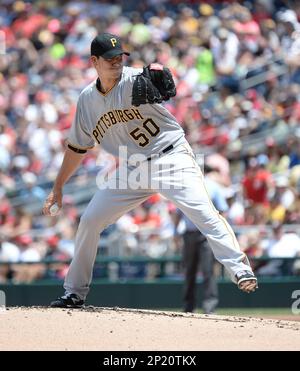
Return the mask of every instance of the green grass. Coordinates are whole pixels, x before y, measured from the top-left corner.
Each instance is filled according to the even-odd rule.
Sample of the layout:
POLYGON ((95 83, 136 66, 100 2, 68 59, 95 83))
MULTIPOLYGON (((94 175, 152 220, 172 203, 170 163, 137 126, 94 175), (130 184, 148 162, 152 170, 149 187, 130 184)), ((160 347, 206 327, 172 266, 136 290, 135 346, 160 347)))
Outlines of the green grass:
MULTIPOLYGON (((300 318, 300 315, 293 315, 293 314, 290 308, 219 308, 216 310, 216 314, 228 316, 254 316, 258 317, 260 316, 264 317, 271 316, 294 316, 296 320, 300 318)), ((156 310, 169 311, 180 312, 183 310, 176 308, 177 309, 173 309, 167 308, 169 309, 158 309, 156 310)), ((201 308, 200 308, 194 313, 200 314, 202 313, 201 308)))
POLYGON ((251 316, 269 316, 267 315, 275 316, 284 315, 282 316, 289 315, 293 315, 293 314, 290 308, 219 308, 221 309, 217 309, 216 313, 222 315, 230 315, 251 316))

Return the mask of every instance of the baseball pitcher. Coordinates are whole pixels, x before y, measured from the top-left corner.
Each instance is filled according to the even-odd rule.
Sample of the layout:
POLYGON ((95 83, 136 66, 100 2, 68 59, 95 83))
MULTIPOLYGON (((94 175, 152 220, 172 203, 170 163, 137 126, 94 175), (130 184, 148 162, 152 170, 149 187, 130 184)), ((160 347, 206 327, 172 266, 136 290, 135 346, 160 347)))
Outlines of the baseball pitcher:
POLYGON ((171 201, 193 222, 206 237, 217 260, 224 265, 233 280, 242 291, 250 292, 257 288, 257 280, 253 273, 247 258, 240 250, 237 240, 230 226, 214 207, 205 188, 201 171, 195 160, 195 156, 185 138, 183 130, 176 120, 161 103, 176 95, 176 89, 170 70, 158 64, 152 64, 142 69, 131 68, 123 66, 123 54, 129 55, 122 47, 120 37, 103 32, 91 42, 91 61, 99 77, 84 89, 79 96, 75 118, 69 133, 67 145, 62 165, 43 209, 44 215, 51 215, 51 206, 56 205, 62 207, 63 186, 79 166, 88 149, 98 145, 111 154, 118 156, 122 146, 126 146, 126 157, 119 167, 95 193, 81 217, 75 241, 75 253, 64 283, 65 294, 51 303, 51 307, 83 307, 91 283, 93 267, 96 256, 99 237, 99 233, 125 213, 136 207, 154 193, 158 192, 171 201), (151 184, 147 182, 142 186, 134 185, 136 177, 129 177, 138 169, 143 179, 151 179, 151 184), (138 154, 139 162, 131 160, 138 154))

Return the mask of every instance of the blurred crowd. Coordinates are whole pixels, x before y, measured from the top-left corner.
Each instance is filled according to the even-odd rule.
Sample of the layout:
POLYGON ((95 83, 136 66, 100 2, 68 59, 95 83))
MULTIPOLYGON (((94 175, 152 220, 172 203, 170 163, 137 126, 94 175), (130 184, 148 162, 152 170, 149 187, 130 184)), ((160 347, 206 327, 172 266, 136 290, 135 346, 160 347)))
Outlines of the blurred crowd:
MULTIPOLYGON (((195 153, 205 154, 204 162, 210 169, 209 178, 219 185, 228 208, 225 215, 236 230, 241 246, 250 256, 292 257, 300 255, 300 166, 300 2, 287 0, 205 1, 150 0, 141 2, 131 1, 22 1, 2 0, 0 7, 0 261, 37 263, 29 269, 26 265, 0 266, 0 282, 12 277, 17 282, 48 276, 63 278, 67 268, 65 264, 53 264, 51 273, 38 263, 42 259, 63 260, 72 258, 73 240, 82 208, 76 203, 76 189, 95 182, 95 175, 102 165, 108 166, 112 159, 98 148, 89 151, 78 174, 71 179, 75 192, 65 196, 63 212, 56 218, 41 217, 41 207, 62 160, 66 135, 71 125, 80 91, 96 77, 89 61, 90 42, 97 33, 105 31, 120 35, 131 54, 125 62, 131 66, 141 66, 156 61, 171 68, 177 87, 177 96, 165 104, 182 126, 195 153)), ((180 249, 180 237, 185 225, 174 226, 175 207, 157 195, 131 213, 124 216, 104 233, 102 249, 109 255, 144 255, 154 257, 176 254, 180 249)), ((263 273, 276 274, 276 267, 265 264, 256 266, 263 273)))

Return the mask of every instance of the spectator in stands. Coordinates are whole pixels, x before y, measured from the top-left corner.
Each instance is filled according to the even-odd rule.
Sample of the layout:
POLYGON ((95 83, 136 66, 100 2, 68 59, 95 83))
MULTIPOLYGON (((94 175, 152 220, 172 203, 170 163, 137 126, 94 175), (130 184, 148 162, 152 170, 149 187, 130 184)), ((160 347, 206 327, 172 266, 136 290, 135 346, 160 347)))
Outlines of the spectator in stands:
MULTIPOLYGON (((19 249, 19 253, 18 262, 31 263, 39 263, 42 257, 37 247, 32 238, 29 234, 23 234, 16 239, 19 249)), ((13 282, 18 283, 24 282, 29 283, 43 276, 45 271, 45 266, 42 264, 16 264, 12 267, 13 273, 13 282)))
MULTIPOLYGON (((269 257, 274 258, 292 258, 300 255, 300 237, 296 233, 292 232, 284 231, 281 223, 275 223, 273 226, 273 236, 266 247, 266 252, 269 257)), ((269 262, 259 270, 258 274, 271 275, 292 275, 293 271, 294 261, 276 259, 269 262)))
POLYGON ((0 233, 0 263, 10 263, 10 264, 0 264, 0 283, 5 283, 10 276, 11 276, 11 263, 15 263, 19 260, 19 251, 18 247, 14 244, 10 242, 7 241, 7 237, 4 235, 0 233))
POLYGON ((247 200, 252 204, 257 205, 262 205, 266 207, 269 205, 268 192, 273 186, 272 174, 267 170, 265 168, 266 163, 264 157, 263 159, 251 157, 249 161, 247 171, 245 176, 242 181, 244 191, 244 195, 247 200))
POLYGON ((216 66, 216 70, 219 75, 224 76, 229 76, 234 74, 238 55, 239 41, 236 34, 223 27, 216 29, 216 34, 212 35, 211 42, 211 48, 216 66))

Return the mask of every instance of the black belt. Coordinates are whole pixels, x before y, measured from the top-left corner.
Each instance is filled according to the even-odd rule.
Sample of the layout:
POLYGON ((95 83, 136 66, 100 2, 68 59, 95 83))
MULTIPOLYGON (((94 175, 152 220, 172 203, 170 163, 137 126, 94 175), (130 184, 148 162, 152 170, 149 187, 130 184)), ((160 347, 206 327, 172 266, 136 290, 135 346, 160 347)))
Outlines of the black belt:
POLYGON ((164 154, 168 152, 174 148, 174 146, 172 144, 170 145, 164 149, 159 153, 158 154, 154 154, 154 155, 147 158, 147 161, 151 161, 153 159, 151 158, 158 157, 162 154, 164 154))

